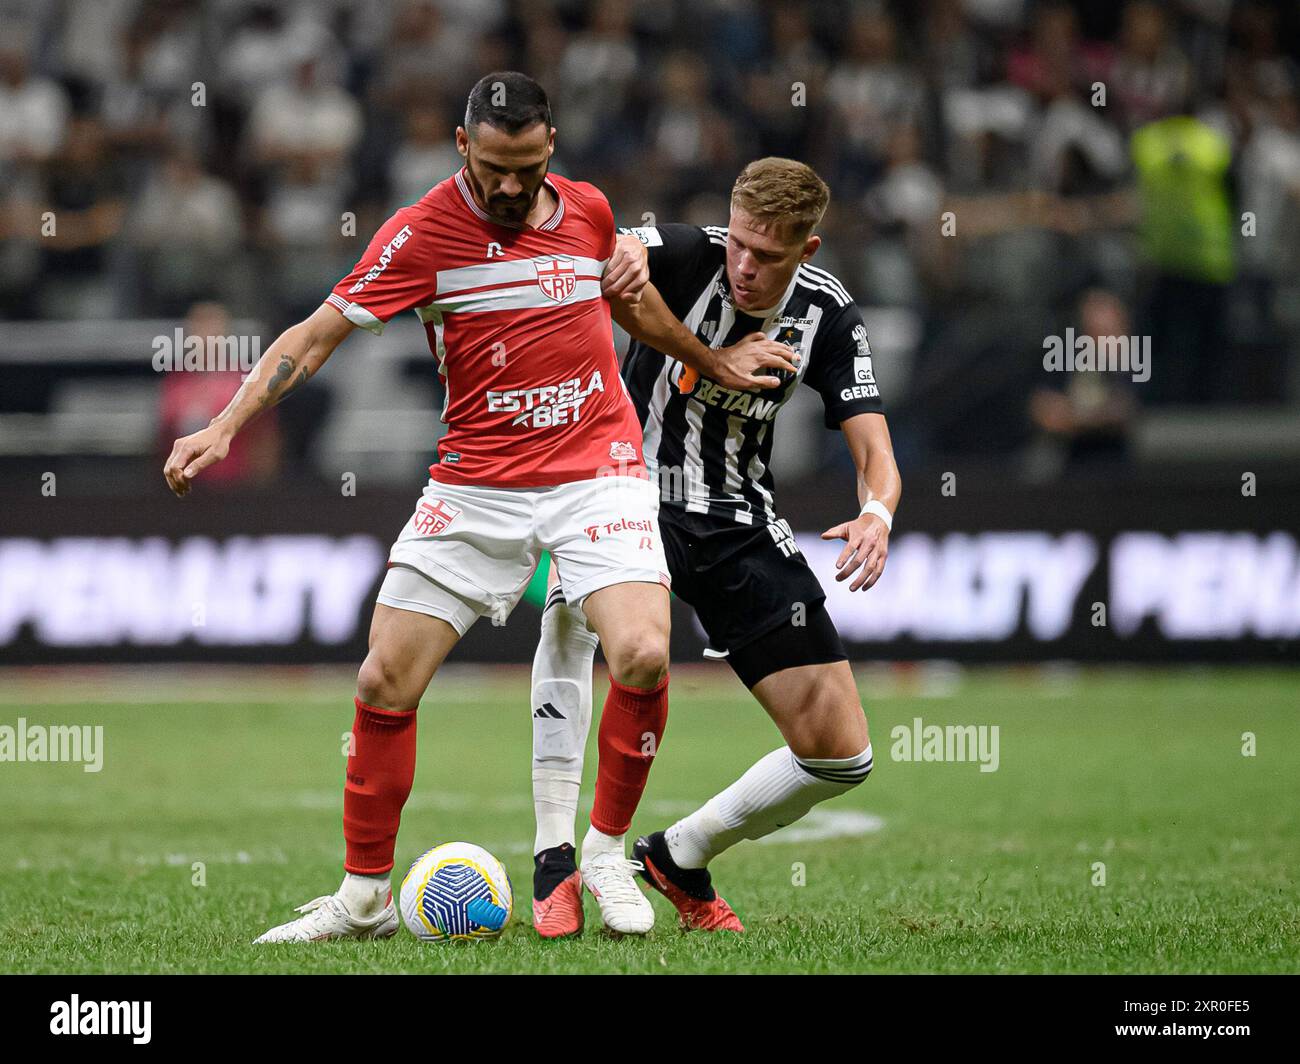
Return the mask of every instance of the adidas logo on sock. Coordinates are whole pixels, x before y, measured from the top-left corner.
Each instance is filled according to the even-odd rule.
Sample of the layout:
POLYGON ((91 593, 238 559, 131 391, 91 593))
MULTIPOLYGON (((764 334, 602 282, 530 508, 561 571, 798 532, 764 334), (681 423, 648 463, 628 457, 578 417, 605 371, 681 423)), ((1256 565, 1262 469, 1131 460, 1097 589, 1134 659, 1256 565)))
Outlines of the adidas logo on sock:
POLYGON ((546 702, 536 709, 533 716, 535 718, 566 719, 564 715, 550 702, 546 702))

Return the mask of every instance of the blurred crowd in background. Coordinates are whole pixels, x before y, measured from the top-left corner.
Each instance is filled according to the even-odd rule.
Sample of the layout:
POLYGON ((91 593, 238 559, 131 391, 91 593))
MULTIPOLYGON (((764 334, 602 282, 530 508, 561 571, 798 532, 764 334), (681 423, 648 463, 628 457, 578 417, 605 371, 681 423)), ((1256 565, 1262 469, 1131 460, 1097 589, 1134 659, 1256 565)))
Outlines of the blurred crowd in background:
MULTIPOLYGON (((1300 404, 1300 8, 1294 3, 1199 0, 1077 3, 983 0, 759 2, 755 0, 285 0, 0 0, 0 317, 8 321, 154 319, 216 314, 263 323, 265 339, 314 310, 384 217, 460 167, 453 138, 470 85, 490 69, 523 69, 550 92, 558 135, 554 169, 600 186, 623 225, 668 220, 725 224, 729 186, 746 160, 773 153, 809 161, 833 188, 818 263, 836 273, 864 308, 902 457, 918 460, 953 453, 1021 454, 1048 438, 1072 461, 1122 462, 1132 419, 1162 404, 1300 404), (1043 339, 1070 327, 1081 335, 1150 335, 1154 372, 1142 385, 1120 374, 1044 376, 1043 339)), ((11 378, 0 411, 34 411, 48 398, 38 371, 11 378)))

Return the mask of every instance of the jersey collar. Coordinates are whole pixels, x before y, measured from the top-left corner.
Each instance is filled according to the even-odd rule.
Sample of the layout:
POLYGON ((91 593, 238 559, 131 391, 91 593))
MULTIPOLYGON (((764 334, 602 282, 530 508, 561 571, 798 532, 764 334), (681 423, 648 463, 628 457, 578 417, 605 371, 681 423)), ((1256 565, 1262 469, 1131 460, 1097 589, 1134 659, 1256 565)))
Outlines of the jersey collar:
MULTIPOLYGON (((465 175, 468 167, 463 167, 455 176, 456 184, 467 206, 478 218, 490 224, 518 230, 525 230, 530 227, 503 223, 491 217, 477 204, 465 175)), ((551 190, 557 201, 556 209, 546 222, 535 228, 539 231, 551 231, 558 227, 565 211, 565 203, 557 187, 553 184, 548 176, 543 183, 551 190)))

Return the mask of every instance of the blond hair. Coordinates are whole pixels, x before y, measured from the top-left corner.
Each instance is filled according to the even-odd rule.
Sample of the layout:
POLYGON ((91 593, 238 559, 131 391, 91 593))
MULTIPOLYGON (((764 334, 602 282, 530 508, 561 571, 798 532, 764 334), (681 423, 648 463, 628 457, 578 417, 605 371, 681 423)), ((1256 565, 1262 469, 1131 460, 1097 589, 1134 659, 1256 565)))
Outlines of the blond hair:
POLYGON ((792 239, 805 240, 820 222, 828 206, 830 195, 829 188, 811 167, 799 161, 776 157, 767 157, 748 163, 738 177, 731 193, 731 207, 743 210, 761 223, 772 227, 792 239))

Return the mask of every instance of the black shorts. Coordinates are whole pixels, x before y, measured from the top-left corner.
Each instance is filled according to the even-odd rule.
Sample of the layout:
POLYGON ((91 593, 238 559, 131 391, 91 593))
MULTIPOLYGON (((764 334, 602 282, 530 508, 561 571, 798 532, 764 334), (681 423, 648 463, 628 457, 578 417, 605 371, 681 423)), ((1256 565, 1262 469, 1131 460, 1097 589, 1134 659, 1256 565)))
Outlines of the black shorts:
POLYGON ((708 636, 713 656, 724 656, 748 688, 775 671, 796 666, 847 660, 843 645, 824 607, 825 593, 796 546, 786 522, 745 524, 661 505, 658 519, 675 594, 693 608, 708 636))

